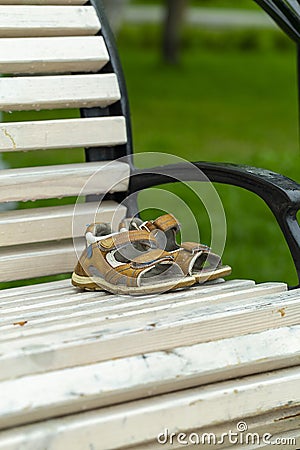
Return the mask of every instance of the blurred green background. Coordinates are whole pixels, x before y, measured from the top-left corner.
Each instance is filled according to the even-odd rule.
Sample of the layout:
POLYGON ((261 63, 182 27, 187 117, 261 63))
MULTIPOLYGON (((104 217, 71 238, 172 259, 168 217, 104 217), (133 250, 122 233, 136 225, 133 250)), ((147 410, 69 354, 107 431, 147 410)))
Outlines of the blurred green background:
MULTIPOLYGON (((161 52, 162 24, 133 24, 125 23, 119 31, 117 40, 128 89, 131 109, 135 152, 162 152, 179 156, 190 161, 212 161, 240 163, 262 167, 279 172, 300 182, 299 170, 298 121, 296 79, 296 53, 294 45, 281 31, 274 29, 239 28, 235 29, 205 29, 184 25, 179 65, 167 65, 162 61, 161 52)), ((239 188, 215 185, 223 203, 227 221, 227 242, 222 260, 233 267, 232 278, 252 278, 259 282, 277 280, 295 284, 297 280, 291 259, 282 235, 272 216, 261 200, 239 188)), ((83 157, 83 150, 67 150, 63 152, 55 150, 50 152, 29 152, 16 155, 5 154, 5 161, 12 167, 40 164, 56 164, 81 161, 83 157)), ((208 217, 203 206, 187 187, 176 185, 167 188, 187 201, 198 222, 202 242, 210 243, 211 233, 208 217)), ((204 0, 191 2, 195 6, 241 8, 259 10, 258 6, 251 0, 204 0)), ((4 120, 27 120, 38 113, 5 114, 4 120)), ((166 204, 166 210, 173 212, 185 223, 185 241, 190 231, 180 208, 170 211, 166 204)), ((32 204, 20 205, 33 207, 52 203, 36 201, 32 204)), ((44 112, 43 117, 58 117, 58 112, 44 112)), ((163 3, 136 1, 132 4, 163 3)), ((144 217, 150 217, 155 211, 145 212, 144 217)), ((72 118, 77 115, 76 110, 69 113, 72 118)), ((59 112, 63 118, 66 112, 59 112)), ((193 239, 193 229, 190 234, 193 239)))

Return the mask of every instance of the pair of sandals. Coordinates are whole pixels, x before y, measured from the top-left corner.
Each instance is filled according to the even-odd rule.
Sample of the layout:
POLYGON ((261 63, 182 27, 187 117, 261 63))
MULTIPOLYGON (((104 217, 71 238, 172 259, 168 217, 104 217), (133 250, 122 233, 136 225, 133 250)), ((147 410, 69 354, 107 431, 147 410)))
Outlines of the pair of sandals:
POLYGON ((124 219, 119 226, 119 232, 112 232, 110 224, 106 223, 96 223, 89 225, 86 231, 86 248, 79 259, 72 276, 72 284, 79 288, 87 290, 105 290, 115 294, 136 295, 143 295, 164 292, 181 288, 189 287, 197 283, 201 283, 231 274, 231 266, 222 265, 221 257, 211 252, 208 246, 191 242, 185 242, 180 245, 176 244, 176 235, 180 229, 180 225, 172 214, 166 214, 153 221, 144 222, 138 218, 124 219))

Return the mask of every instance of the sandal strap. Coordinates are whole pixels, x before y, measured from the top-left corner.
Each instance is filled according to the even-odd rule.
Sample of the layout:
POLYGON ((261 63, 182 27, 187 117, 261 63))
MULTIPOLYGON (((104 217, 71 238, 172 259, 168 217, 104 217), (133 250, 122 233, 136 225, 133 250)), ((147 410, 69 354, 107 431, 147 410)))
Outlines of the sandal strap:
POLYGON ((131 243, 138 242, 151 246, 156 244, 156 240, 154 236, 147 232, 142 230, 135 230, 131 231, 121 232, 107 238, 102 239, 96 242, 100 249, 106 251, 110 251, 116 248, 121 247, 127 244, 131 243))
POLYGON ((131 266, 136 268, 141 267, 146 267, 151 266, 154 264, 159 263, 165 261, 170 261, 170 262, 174 261, 174 257, 167 252, 166 252, 161 249, 152 249, 154 250, 147 251, 136 257, 131 261, 131 266))
POLYGON ((147 270, 145 267, 141 268, 136 268, 121 266, 123 267, 118 267, 110 270, 106 273, 105 278, 107 282, 116 285, 123 285, 129 287, 138 287, 138 280, 141 273, 147 270))
POLYGON ((153 231, 154 230, 159 229, 164 232, 166 232, 172 229, 177 233, 178 232, 180 228, 180 224, 172 214, 166 214, 159 217, 153 221, 146 221, 142 223, 139 227, 141 230, 145 230, 149 232, 153 231))
POLYGON ((166 214, 159 217, 155 220, 153 221, 153 225, 161 230, 165 232, 174 229, 176 232, 180 230, 180 225, 176 218, 171 214, 166 214))
POLYGON ((210 251, 210 247, 204 244, 192 242, 183 242, 182 244, 181 242, 181 247, 185 250, 193 254, 200 252, 206 251, 206 252, 210 251))
POLYGON ((199 244, 194 242, 184 242, 181 244, 181 248, 190 253, 193 255, 195 255, 199 253, 205 255, 206 255, 205 261, 206 259, 208 263, 214 264, 218 263, 218 265, 221 261, 221 257, 215 253, 212 252, 210 247, 207 246, 203 244, 199 244))
POLYGON ((198 270, 203 270, 206 262, 211 267, 217 268, 222 262, 220 257, 216 254, 211 252, 209 247, 199 244, 190 242, 181 244, 181 248, 174 252, 174 257, 175 261, 182 269, 184 274, 187 275, 187 274, 192 275, 194 272, 196 265, 198 270))
POLYGON ((138 279, 141 274, 149 269, 159 263, 173 263, 174 261, 173 257, 159 249, 155 249, 133 259, 130 263, 124 264, 111 269, 106 272, 105 277, 106 281, 113 284, 125 284, 128 286, 133 287, 138 286, 138 279), (119 282, 123 279, 123 283, 119 282))

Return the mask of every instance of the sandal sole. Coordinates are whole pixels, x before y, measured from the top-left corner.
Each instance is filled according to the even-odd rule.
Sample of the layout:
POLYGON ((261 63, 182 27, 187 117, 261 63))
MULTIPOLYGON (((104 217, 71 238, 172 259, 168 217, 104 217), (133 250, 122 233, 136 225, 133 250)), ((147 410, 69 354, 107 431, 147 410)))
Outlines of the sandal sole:
POLYGON ((233 269, 229 266, 223 266, 219 268, 212 271, 206 270, 208 271, 203 270, 200 274, 194 273, 193 272, 193 277, 195 277, 196 281, 196 282, 201 284, 207 281, 213 280, 225 276, 230 275, 233 269))
POLYGON ((109 283, 102 279, 99 279, 95 277, 87 277, 78 275, 74 272, 72 275, 71 281, 74 286, 82 289, 96 291, 100 291, 105 290, 115 294, 132 295, 143 295, 157 293, 162 293, 166 291, 174 290, 188 287, 193 286, 196 282, 195 276, 186 277, 177 281, 171 281, 167 283, 156 284, 145 287, 135 287, 119 286, 113 285, 109 283))

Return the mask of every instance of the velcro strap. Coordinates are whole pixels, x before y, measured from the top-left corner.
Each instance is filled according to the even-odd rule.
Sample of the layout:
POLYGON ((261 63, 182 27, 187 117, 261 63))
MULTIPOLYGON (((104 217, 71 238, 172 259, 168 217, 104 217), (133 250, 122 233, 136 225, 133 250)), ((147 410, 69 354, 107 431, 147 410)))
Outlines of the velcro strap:
POLYGON ((174 230, 179 231, 180 227, 180 224, 172 214, 165 214, 156 219, 153 223, 155 227, 165 232, 171 229, 176 229, 174 230))
POLYGON ((107 251, 112 249, 117 248, 129 243, 139 242, 149 246, 150 247, 156 244, 156 240, 154 236, 145 231, 139 230, 135 230, 133 231, 129 231, 121 232, 102 240, 98 241, 99 248, 107 251))
POLYGON ((140 253, 142 254, 135 258, 130 263, 132 267, 136 268, 141 267, 150 266, 159 262, 165 261, 167 262, 171 262, 174 260, 173 256, 166 252, 161 249, 155 249, 146 252, 140 253))
POLYGON ((132 268, 130 264, 124 264, 124 265, 108 270, 105 275, 105 280, 110 283, 117 285, 120 285, 133 287, 138 285, 138 277, 141 272, 145 270, 145 268, 132 268))
POLYGON ((129 286, 138 286, 138 278, 140 274, 150 267, 158 263, 166 262, 171 263, 173 262, 173 257, 167 253, 159 249, 150 251, 142 255, 145 260, 150 259, 147 261, 143 261, 141 256, 137 257, 129 263, 113 268, 112 268, 106 272, 105 277, 106 281, 115 284, 121 284, 129 286), (166 254, 168 256, 163 256, 166 254))
POLYGON ((183 242, 182 244, 181 242, 181 247, 185 250, 193 254, 194 254, 201 251, 209 251, 210 249, 209 247, 203 244, 201 244, 193 242, 183 242))
POLYGON ((156 229, 156 227, 152 221, 147 221, 143 222, 140 226, 139 224, 139 228, 142 230, 145 230, 149 232, 150 232, 156 229))

